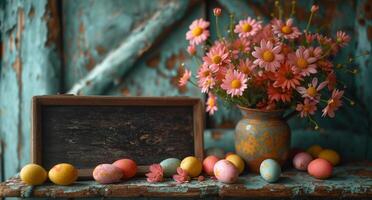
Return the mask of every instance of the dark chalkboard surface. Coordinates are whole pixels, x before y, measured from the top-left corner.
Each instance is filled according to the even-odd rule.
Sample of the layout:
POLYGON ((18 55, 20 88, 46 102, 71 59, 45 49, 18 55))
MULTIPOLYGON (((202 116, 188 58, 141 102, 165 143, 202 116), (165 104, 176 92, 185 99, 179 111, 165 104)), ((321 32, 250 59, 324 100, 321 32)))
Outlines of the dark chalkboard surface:
POLYGON ((182 158, 191 155, 195 155, 202 159, 202 143, 203 113, 201 101, 195 98, 159 97, 97 97, 59 96, 47 96, 33 97, 33 150, 32 157, 34 162, 42 164, 47 170, 58 163, 65 162, 70 163, 80 169, 91 169, 102 163, 111 163, 118 159, 126 157, 132 158, 140 165, 149 165, 170 157, 182 158))

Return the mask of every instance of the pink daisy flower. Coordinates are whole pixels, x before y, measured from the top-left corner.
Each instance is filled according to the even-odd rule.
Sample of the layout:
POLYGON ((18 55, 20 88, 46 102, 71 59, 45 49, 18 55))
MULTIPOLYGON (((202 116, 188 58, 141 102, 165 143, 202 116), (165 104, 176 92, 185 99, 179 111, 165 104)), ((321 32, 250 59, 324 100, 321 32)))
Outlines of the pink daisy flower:
POLYGON ((201 92, 204 93, 208 93, 209 90, 214 88, 216 82, 215 81, 213 77, 211 76, 209 76, 198 80, 198 85, 201 89, 201 92))
POLYGON ((203 19, 198 19, 194 21, 193 22, 189 27, 190 30, 186 33, 186 39, 189 40, 190 44, 193 45, 198 45, 206 41, 210 34, 209 30, 206 29, 208 28, 210 23, 206 21, 203 19))
POLYGON ((320 96, 320 95, 319 91, 323 89, 326 85, 327 87, 327 81, 325 81, 321 83, 318 85, 318 79, 315 77, 314 77, 311 84, 309 84, 307 88, 303 87, 298 87, 296 90, 301 94, 303 98, 309 98, 309 99, 314 101, 319 102, 320 96))
POLYGON ((252 71, 258 66, 254 64, 253 63, 253 62, 248 59, 243 60, 242 58, 239 63, 238 70, 243 73, 247 75, 251 75, 252 71))
POLYGON ((280 87, 283 89, 294 89, 302 83, 299 83, 303 80, 301 76, 293 71, 293 70, 287 63, 283 63, 276 74, 276 80, 273 85, 276 87, 280 87))
POLYGON ((214 45, 206 55, 206 56, 203 57, 204 64, 208 66, 213 72, 217 72, 218 71, 220 67, 227 65, 231 62, 228 51, 226 47, 223 43, 218 43, 214 45))
POLYGON ((313 74, 317 73, 316 66, 315 62, 316 62, 317 59, 315 57, 311 57, 310 54, 309 50, 304 48, 305 47, 300 47, 300 48, 295 51, 297 52, 288 55, 289 62, 293 67, 294 71, 301 74, 303 76, 310 76, 308 75, 313 74))
POLYGON ((285 103, 289 103, 291 101, 292 95, 292 90, 285 90, 280 87, 275 87, 271 84, 270 84, 267 89, 268 97, 270 102, 274 102, 274 101, 278 102, 281 101, 285 103))
POLYGON ((217 111, 218 110, 217 105, 217 98, 214 94, 210 92, 209 94, 208 92, 208 99, 206 103, 207 105, 206 111, 209 112, 210 115, 213 115, 215 111, 217 111))
POLYGON ((332 39, 330 38, 317 33, 316 36, 318 43, 322 45, 330 45, 332 43, 332 39))
POLYGON ((253 36, 255 36, 262 27, 261 26, 261 22, 258 21, 249 17, 245 20, 241 20, 235 27, 234 32, 239 34, 239 37, 242 38, 247 38, 253 36))
POLYGON ((284 24, 281 20, 275 20, 273 26, 272 24, 273 32, 280 37, 284 37, 283 38, 292 40, 298 38, 301 34, 301 33, 297 27, 293 26, 293 19, 289 18, 284 24))
POLYGON ((237 59, 240 53, 245 54, 243 53, 248 53, 250 49, 250 41, 244 38, 238 38, 233 42, 231 46, 232 50, 233 57, 236 59, 237 59))
POLYGON ((328 74, 326 80, 328 82, 327 86, 330 91, 334 90, 336 86, 337 80, 336 74, 333 72, 332 72, 328 74))
POLYGON ((192 74, 190 70, 185 69, 183 76, 180 78, 179 82, 179 86, 183 86, 186 85, 191 76, 191 74, 192 74))
POLYGON ((305 99, 303 104, 301 103, 297 104, 296 109, 296 110, 300 112, 300 116, 303 118, 304 117, 306 117, 310 115, 314 115, 317 108, 316 106, 317 102, 309 100, 310 99, 305 99))
POLYGON ((268 71, 274 71, 278 68, 280 67, 280 63, 284 58, 284 56, 280 53, 281 51, 281 46, 279 45, 274 47, 273 43, 270 41, 261 40, 260 45, 260 47, 254 47, 255 51, 251 53, 256 59, 253 64, 256 64, 268 71))
POLYGON ((204 64, 199 68, 198 73, 196 77, 199 79, 202 79, 213 75, 212 74, 211 68, 210 70, 207 65, 204 64))
POLYGON ((317 62, 317 66, 323 71, 328 72, 332 72, 333 70, 333 63, 328 60, 321 59, 323 60, 318 60, 317 62))
POLYGON ((334 112, 342 105, 342 103, 341 99, 344 93, 344 91, 340 91, 336 89, 334 90, 333 90, 331 98, 329 99, 326 107, 322 110, 323 114, 322 115, 323 117, 327 115, 332 118, 336 115, 335 114, 334 112))
POLYGON ((347 45, 351 39, 350 36, 345 33, 346 32, 341 31, 337 31, 336 36, 336 41, 339 46, 343 47, 347 45))
POLYGON ((246 75, 242 73, 237 71, 238 70, 234 70, 232 71, 228 71, 222 84, 221 83, 221 88, 225 90, 226 90, 227 94, 230 94, 232 97, 237 96, 242 96, 244 91, 247 87, 247 80, 246 75))
POLYGON ((262 28, 255 37, 252 38, 253 43, 258 43, 262 40, 264 39, 270 41, 275 40, 278 38, 274 37, 272 30, 272 25, 270 24, 268 24, 262 28))
POLYGON ((316 60, 319 60, 321 57, 323 52, 322 51, 321 47, 310 47, 308 48, 309 54, 309 56, 312 57, 316 58, 316 60))

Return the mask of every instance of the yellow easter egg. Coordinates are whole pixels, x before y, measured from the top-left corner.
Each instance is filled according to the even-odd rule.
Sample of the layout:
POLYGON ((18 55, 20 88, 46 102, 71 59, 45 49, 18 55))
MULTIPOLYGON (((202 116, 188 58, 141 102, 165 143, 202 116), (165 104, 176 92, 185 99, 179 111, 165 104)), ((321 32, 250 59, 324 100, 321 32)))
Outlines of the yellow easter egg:
POLYGON ((242 158, 236 154, 231 154, 227 156, 226 159, 226 160, 230 161, 238 170, 240 175, 244 170, 245 164, 242 158))
POLYGON ((313 145, 307 149, 307 152, 314 158, 318 158, 319 153, 324 149, 320 146, 318 145, 313 145))
POLYGON ((325 149, 321 151, 318 157, 321 158, 322 158, 328 161, 334 166, 338 165, 340 162, 340 156, 336 151, 329 149, 325 149))
POLYGON ((201 161, 199 161, 196 157, 190 156, 185 158, 181 161, 180 167, 187 172, 189 176, 193 177, 197 177, 201 173, 202 169, 202 165, 201 161))
POLYGON ((29 185, 40 185, 44 183, 47 178, 47 174, 46 170, 42 167, 36 164, 28 164, 22 168, 20 174, 21 181, 29 185))
POLYGON ((73 165, 66 163, 63 163, 55 165, 51 170, 50 170, 48 175, 50 180, 54 183, 58 185, 69 185, 73 183, 77 180, 78 175, 78 171, 77 170, 73 165))

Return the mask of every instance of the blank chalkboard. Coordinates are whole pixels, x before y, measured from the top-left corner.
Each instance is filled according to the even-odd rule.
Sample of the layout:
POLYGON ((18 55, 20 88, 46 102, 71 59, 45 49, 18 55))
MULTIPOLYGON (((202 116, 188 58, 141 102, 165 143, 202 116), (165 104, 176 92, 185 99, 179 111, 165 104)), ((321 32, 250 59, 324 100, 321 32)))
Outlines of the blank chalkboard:
POLYGON ((193 154, 202 159, 203 145, 202 137, 203 125, 203 111, 200 99, 183 97, 117 97, 95 96, 84 97, 78 96, 58 96, 38 96, 33 98, 33 123, 32 156, 33 161, 49 169, 56 164, 64 162, 71 163, 79 169, 91 169, 102 163, 111 163, 118 159, 125 158, 134 159, 138 165, 145 166, 155 163, 159 163, 163 159, 171 157, 182 158, 193 154))

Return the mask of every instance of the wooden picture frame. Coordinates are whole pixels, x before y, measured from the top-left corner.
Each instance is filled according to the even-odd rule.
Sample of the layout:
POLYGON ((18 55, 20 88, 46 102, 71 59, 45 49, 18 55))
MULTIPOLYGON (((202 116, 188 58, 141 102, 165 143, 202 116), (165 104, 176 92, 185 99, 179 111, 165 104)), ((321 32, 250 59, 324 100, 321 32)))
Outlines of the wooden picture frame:
MULTIPOLYGON (((53 145, 43 143, 43 138, 48 141, 58 137, 50 136, 50 134, 56 134, 62 130, 52 131, 47 131, 48 136, 42 131, 52 122, 49 115, 46 115, 44 120, 42 116, 49 112, 53 112, 52 108, 59 108, 59 110, 64 110, 69 109, 73 112, 75 108, 90 108, 88 110, 99 108, 113 108, 117 109, 134 108, 144 108, 154 107, 155 110, 164 109, 166 110, 179 108, 186 109, 191 109, 192 114, 193 146, 194 155, 202 161, 203 157, 203 142, 204 120, 204 110, 202 101, 198 98, 184 97, 122 97, 100 96, 84 96, 62 95, 54 95, 50 96, 34 96, 32 100, 32 125, 31 148, 31 154, 32 162, 41 165, 48 163, 48 160, 55 160, 52 153, 46 153, 53 145), (44 123, 44 121, 48 121, 48 123, 44 123), (45 139, 46 137, 50 139, 45 139)), ((93 166, 78 168, 79 172, 79 178, 91 178, 92 174, 93 166)), ((148 164, 144 165, 139 165, 139 174, 142 174, 146 172, 148 168, 148 164)), ((46 168, 51 168, 50 164, 47 165, 46 168)), ((59 159, 60 162, 66 162, 62 159, 59 159)), ((75 113, 70 114, 69 116, 74 116, 75 113)), ((80 118, 76 120, 83 120, 85 119, 80 118)), ((76 115, 80 114, 79 113, 78 109, 76 115)), ((54 127, 54 130, 59 129, 54 127)), ((53 142, 56 144, 57 140, 53 142)), ((91 152, 85 152, 88 154, 91 152)))

